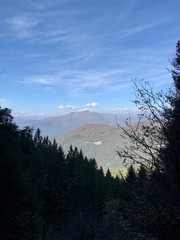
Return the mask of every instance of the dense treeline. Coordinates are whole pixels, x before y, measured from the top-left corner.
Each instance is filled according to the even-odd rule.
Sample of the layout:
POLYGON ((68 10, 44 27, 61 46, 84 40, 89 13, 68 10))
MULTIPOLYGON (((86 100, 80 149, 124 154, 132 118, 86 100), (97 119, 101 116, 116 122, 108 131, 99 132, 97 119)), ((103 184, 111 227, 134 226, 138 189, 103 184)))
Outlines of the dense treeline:
POLYGON ((84 157, 82 152, 75 148, 70 147, 68 154, 65 155, 62 148, 57 146, 55 141, 51 142, 47 137, 42 137, 39 129, 34 133, 28 126, 21 131, 13 122, 10 109, 0 109, 0 187, 1 195, 0 204, 0 233, 1 239, 44 239, 111 239, 112 234, 111 209, 111 202, 117 200, 121 191, 119 178, 114 179, 108 171, 105 177, 102 168, 98 169, 95 160, 84 157))
POLYGON ((179 230, 177 220, 180 215, 176 205, 170 205, 172 202, 169 195, 160 184, 154 173, 150 175, 142 165, 139 170, 135 171, 132 165, 129 167, 126 178, 113 178, 109 170, 104 176, 103 168, 98 168, 95 160, 84 157, 82 152, 75 148, 70 147, 68 154, 65 155, 62 148, 57 146, 56 141, 51 142, 47 137, 42 137, 39 128, 35 133, 28 127, 22 130, 18 129, 17 125, 13 121, 10 109, 0 109, 0 222, 0 233, 1 239, 13 240, 18 239, 40 240, 73 239, 99 240, 122 239, 178 239, 179 230))

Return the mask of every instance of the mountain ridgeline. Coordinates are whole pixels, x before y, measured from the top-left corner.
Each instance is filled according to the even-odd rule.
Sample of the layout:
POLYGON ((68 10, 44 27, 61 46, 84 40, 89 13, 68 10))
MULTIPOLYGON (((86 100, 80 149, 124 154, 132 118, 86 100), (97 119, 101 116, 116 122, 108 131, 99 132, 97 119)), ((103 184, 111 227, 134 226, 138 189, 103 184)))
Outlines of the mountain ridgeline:
POLYGON ((29 126, 35 129, 40 128, 43 136, 48 136, 52 138, 58 137, 63 134, 88 124, 104 124, 113 126, 117 126, 117 122, 124 126, 127 117, 131 116, 133 122, 137 121, 137 111, 129 111, 131 112, 124 111, 120 111, 120 112, 115 114, 107 113, 100 113, 92 111, 84 110, 86 111, 76 112, 71 112, 70 114, 57 116, 55 117, 50 117, 40 120, 36 120, 19 118, 15 118, 16 121, 20 128, 22 128, 26 126, 29 126))

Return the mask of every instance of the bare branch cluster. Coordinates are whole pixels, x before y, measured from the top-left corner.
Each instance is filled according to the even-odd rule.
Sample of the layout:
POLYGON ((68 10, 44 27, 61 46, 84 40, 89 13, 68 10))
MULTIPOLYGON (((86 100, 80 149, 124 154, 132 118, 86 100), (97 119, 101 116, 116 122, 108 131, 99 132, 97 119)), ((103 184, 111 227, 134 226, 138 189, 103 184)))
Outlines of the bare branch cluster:
POLYGON ((122 129, 123 133, 122 137, 126 140, 125 142, 124 149, 118 152, 119 156, 123 158, 125 163, 133 163, 143 164, 147 169, 151 170, 155 168, 159 171, 162 171, 161 161, 158 160, 161 153, 161 149, 165 146, 166 142, 166 124, 169 120, 171 110, 170 109, 170 105, 169 98, 165 97, 168 95, 162 92, 154 93, 153 88, 148 82, 134 80, 133 83, 136 99, 134 102, 140 111, 138 115, 139 119, 137 124, 132 124, 129 117, 126 122, 126 127, 118 126, 122 129))
POLYGON ((134 80, 133 85, 136 99, 134 102, 140 111, 138 124, 133 125, 131 122, 131 118, 127 119, 126 127, 119 126, 123 132, 122 136, 126 141, 123 149, 118 152, 119 156, 124 159, 124 163, 135 163, 143 165, 151 174, 155 171, 167 181, 171 188, 175 188, 180 190, 180 42, 179 40, 176 47, 177 49, 176 57, 172 62, 173 70, 171 70, 173 82, 173 86, 165 92, 161 91, 155 92, 152 86, 148 82, 141 80, 140 81, 134 80))

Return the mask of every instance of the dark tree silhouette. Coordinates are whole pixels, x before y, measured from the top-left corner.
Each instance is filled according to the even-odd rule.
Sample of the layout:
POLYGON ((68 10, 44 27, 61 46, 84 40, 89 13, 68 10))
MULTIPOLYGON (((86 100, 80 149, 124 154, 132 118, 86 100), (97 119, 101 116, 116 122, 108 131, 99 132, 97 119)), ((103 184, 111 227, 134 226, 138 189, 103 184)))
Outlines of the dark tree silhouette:
POLYGON ((180 224, 180 137, 180 41, 178 41, 176 47, 176 56, 172 62, 173 69, 171 70, 173 82, 173 86, 165 92, 155 92, 148 82, 140 81, 133 81, 136 95, 136 99, 134 102, 138 107, 140 111, 139 118, 139 122, 135 125, 131 124, 131 119, 126 120, 128 128, 121 128, 123 131, 123 138, 131 143, 130 145, 126 144, 124 148, 118 152, 119 156, 123 158, 125 163, 133 164, 134 163, 141 165, 138 175, 138 180, 133 190, 131 188, 129 193, 133 195, 134 202, 127 203, 127 212, 130 204, 137 208, 135 220, 137 221, 133 221, 133 213, 131 218, 135 228, 138 228, 138 224, 159 239, 180 239, 180 232, 178 228, 180 224), (152 215, 154 215, 154 219, 152 220, 152 215), (146 173, 144 177, 144 169, 146 173))

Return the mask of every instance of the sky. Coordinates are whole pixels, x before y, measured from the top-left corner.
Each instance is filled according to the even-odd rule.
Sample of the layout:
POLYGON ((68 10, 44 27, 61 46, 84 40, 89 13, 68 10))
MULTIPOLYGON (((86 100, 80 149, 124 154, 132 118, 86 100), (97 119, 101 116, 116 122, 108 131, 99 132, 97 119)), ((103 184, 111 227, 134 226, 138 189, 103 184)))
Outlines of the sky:
POLYGON ((175 56, 175 46, 180 37, 180 0, 174 0, 70 0, 0 0, 0 13, 1 17, 0 26, 0 106, 12 109, 15 116, 41 117, 65 114, 72 111, 80 111, 86 109, 102 112, 111 112, 123 109, 133 109, 134 91, 132 87, 132 79, 143 79, 150 82, 156 89, 165 89, 172 83, 171 74, 167 69, 171 69, 170 62, 175 56))

